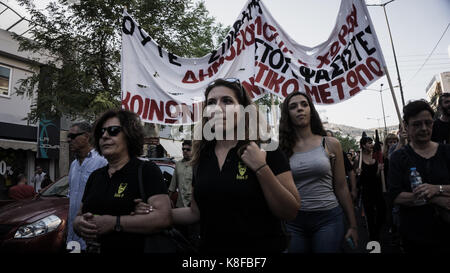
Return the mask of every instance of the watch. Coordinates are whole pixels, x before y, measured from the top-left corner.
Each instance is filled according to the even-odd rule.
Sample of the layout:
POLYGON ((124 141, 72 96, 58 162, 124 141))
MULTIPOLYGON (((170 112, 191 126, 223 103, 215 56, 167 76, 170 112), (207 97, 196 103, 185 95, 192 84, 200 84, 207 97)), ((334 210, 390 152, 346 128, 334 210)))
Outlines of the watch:
POLYGON ((114 227, 114 231, 117 232, 122 232, 123 230, 123 228, 120 223, 120 216, 117 216, 116 219, 116 225, 114 227))
POLYGON ((439 194, 443 194, 444 193, 443 186, 441 185, 439 185, 439 194))

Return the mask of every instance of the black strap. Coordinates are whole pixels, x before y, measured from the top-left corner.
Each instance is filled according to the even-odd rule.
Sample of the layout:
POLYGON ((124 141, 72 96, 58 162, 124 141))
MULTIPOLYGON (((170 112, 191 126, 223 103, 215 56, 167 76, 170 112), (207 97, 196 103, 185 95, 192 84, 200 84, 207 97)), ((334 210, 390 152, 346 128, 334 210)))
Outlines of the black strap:
POLYGON ((147 200, 144 189, 143 184, 142 174, 143 162, 139 160, 138 173, 138 178, 139 190, 142 201, 146 203, 147 200))

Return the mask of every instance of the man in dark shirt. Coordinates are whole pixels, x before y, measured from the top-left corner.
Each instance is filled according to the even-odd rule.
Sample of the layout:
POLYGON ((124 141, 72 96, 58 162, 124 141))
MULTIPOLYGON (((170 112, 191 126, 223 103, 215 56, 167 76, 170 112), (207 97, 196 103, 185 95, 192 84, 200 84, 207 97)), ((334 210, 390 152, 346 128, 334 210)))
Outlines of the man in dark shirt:
POLYGON ((441 110, 441 117, 435 120, 434 122, 432 136, 431 140, 437 142, 446 144, 450 144, 450 93, 442 93, 439 99, 439 107, 441 110))

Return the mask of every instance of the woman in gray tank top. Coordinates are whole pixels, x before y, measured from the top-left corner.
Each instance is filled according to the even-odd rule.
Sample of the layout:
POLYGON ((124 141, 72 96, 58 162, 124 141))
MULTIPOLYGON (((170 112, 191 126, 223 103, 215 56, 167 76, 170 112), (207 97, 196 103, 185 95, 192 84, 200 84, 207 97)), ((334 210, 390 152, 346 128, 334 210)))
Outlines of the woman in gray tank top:
POLYGON ((280 146, 290 160, 290 164, 295 183, 301 197, 301 207, 295 220, 287 222, 287 229, 291 234, 291 240, 288 252, 294 253, 303 253, 307 252, 320 253, 331 253, 340 252, 343 239, 351 239, 354 244, 358 243, 357 225, 353 206, 345 177, 342 148, 338 140, 332 137, 327 137, 319 116, 311 100, 304 93, 293 92, 285 100, 282 107, 280 126, 280 146), (345 232, 344 219, 345 214, 351 227, 345 232))

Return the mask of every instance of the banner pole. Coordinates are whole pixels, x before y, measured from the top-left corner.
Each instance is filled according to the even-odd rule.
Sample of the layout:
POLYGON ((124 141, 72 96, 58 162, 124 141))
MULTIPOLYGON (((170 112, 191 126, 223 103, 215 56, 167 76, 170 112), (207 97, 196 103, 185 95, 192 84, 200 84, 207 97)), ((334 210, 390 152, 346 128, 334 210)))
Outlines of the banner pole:
POLYGON ((396 110, 396 111, 398 118, 400 124, 402 124, 402 121, 400 112, 397 100, 395 95, 393 86, 391 80, 391 79, 386 66, 383 66, 383 69, 386 75, 390 89, 391 93, 394 103, 396 110))

